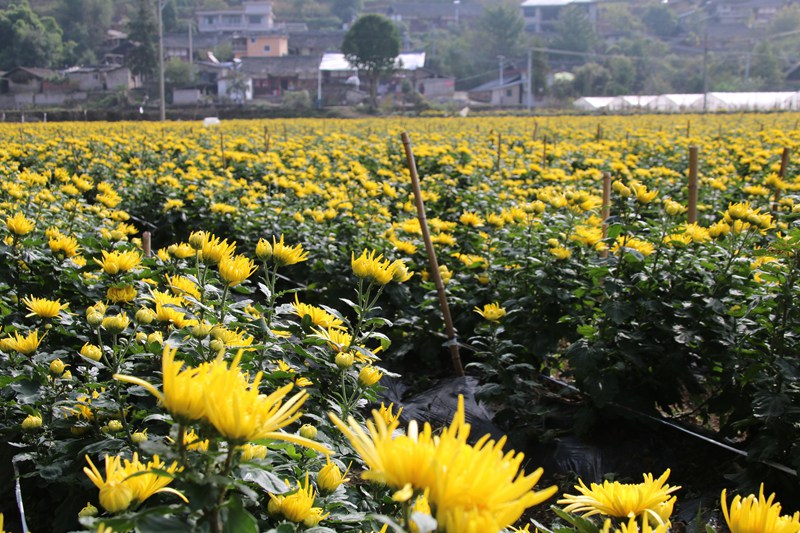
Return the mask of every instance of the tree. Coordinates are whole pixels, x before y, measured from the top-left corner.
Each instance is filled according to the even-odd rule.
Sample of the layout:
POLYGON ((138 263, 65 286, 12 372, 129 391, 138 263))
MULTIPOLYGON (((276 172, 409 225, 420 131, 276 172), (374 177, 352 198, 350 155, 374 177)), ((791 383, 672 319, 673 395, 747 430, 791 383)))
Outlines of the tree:
POLYGON ((63 40, 75 42, 70 60, 74 63, 92 64, 98 59, 96 54, 102 47, 105 36, 105 32, 111 25, 114 7, 111 0, 61 0, 56 10, 56 17, 63 30, 63 40))
POLYGON ((485 9, 478 21, 479 37, 482 49, 485 53, 485 57, 493 60, 499 55, 510 57, 520 54, 523 47, 524 23, 519 6, 514 7, 499 4, 485 9))
POLYGON ((750 77, 760 78, 763 85, 763 89, 770 90, 774 90, 779 89, 783 81, 783 77, 780 62, 771 45, 768 41, 761 41, 754 49, 752 62, 749 73, 750 77))
POLYGON ((40 17, 31 10, 27 0, 23 0, 19 3, 10 5, 6 10, 0 12, 0 69, 8 70, 17 66, 36 67, 50 67, 59 65, 62 59, 63 52, 62 31, 55 19, 51 17, 40 17))
POLYGON ((173 86, 180 87, 190 85, 194 80, 193 65, 185 61, 175 58, 173 58, 165 63, 165 78, 166 82, 173 86))
POLYGON ((157 22, 153 6, 150 0, 139 0, 136 14, 130 21, 128 27, 129 38, 135 45, 127 58, 128 65, 133 73, 150 79, 156 72, 158 65, 158 33, 157 22))
POLYGON ((674 36, 679 28, 678 19, 672 10, 668 5, 661 3, 649 4, 644 10, 641 18, 644 23, 651 33, 662 38, 666 38, 674 36))
POLYGON ((361 8, 362 0, 334 0, 331 9, 331 13, 335 14, 340 19, 342 23, 348 23, 356 18, 361 8))
POLYGON ((370 14, 359 18, 345 35, 341 50, 349 62, 356 67, 367 72, 370 82, 370 104, 374 110, 377 106, 376 90, 378 82, 381 75, 392 70, 400 49, 400 38, 398 30, 391 20, 383 16, 370 14))
POLYGON ((588 15, 584 9, 577 5, 571 5, 561 10, 555 26, 556 32, 556 36, 553 42, 553 47, 560 50, 581 53, 585 53, 591 51, 596 41, 596 34, 592 23, 588 15))

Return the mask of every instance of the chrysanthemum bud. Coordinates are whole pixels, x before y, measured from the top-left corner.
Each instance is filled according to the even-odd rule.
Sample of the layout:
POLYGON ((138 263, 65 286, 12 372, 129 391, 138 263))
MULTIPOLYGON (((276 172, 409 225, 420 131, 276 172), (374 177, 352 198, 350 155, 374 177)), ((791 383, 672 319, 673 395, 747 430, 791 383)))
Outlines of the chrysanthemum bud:
POLYGON ((151 309, 143 307, 137 311, 135 315, 135 319, 137 323, 143 325, 147 325, 151 324, 156 317, 155 312, 151 309))
POLYGON ((135 444, 140 444, 148 440, 147 431, 145 430, 141 431, 132 433, 131 438, 132 442, 135 444))
POLYGON ((87 343, 83 345, 80 351, 81 355, 91 360, 95 361, 99 361, 102 357, 102 353, 101 349, 97 346, 92 344, 87 343))
POLYGON ((117 420, 110 420, 107 425, 109 431, 112 432, 118 432, 122 430, 123 429, 123 425, 121 421, 117 420))
POLYGON ((310 424, 305 424, 300 427, 299 433, 301 437, 312 440, 316 439, 318 432, 317 428, 310 424))
POLYGON ((351 351, 346 352, 338 352, 335 358, 335 363, 340 369, 344 369, 348 368, 352 366, 354 362, 354 355, 351 351))
POLYGON ((216 339, 214 339, 210 341, 209 346, 212 351, 217 352, 224 350, 225 346, 225 344, 222 340, 216 339))
POLYGON ((94 506, 89 502, 87 502, 86 506, 79 511, 78 516, 81 517, 95 517, 98 513, 98 508, 94 506))
POLYGON ((42 425, 42 420, 41 416, 33 415, 28 415, 23 421, 21 425, 22 429, 30 431, 40 428, 42 425))
POLYGON ((62 375, 66 369, 66 365, 59 359, 55 359, 50 363, 49 370, 50 374, 57 377, 62 375))
POLYGON ((98 327, 103 322, 104 316, 101 312, 94 311, 86 315, 88 324, 92 327, 98 327))

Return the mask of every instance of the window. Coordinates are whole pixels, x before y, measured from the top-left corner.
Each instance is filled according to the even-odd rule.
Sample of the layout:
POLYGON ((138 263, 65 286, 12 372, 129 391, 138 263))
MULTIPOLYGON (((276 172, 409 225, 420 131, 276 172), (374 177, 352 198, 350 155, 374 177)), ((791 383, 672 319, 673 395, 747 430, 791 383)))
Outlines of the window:
POLYGON ((505 96, 511 98, 513 94, 513 90, 511 89, 507 89, 505 92, 505 96))
POLYGON ((263 16, 259 15, 249 15, 248 18, 248 23, 252 25, 258 25, 262 24, 263 18, 263 16))
POLYGON ((236 25, 241 23, 241 15, 222 15, 222 20, 223 24, 228 25, 236 25))
POLYGON ((523 16, 527 18, 533 18, 537 17, 537 8, 532 6, 525 6, 527 7, 523 7, 523 16))
POLYGON ((215 24, 215 21, 216 17, 214 16, 206 16, 205 19, 205 23, 210 26, 215 24))
POLYGON ((256 43, 257 39, 255 37, 251 37, 250 39, 250 43, 252 44, 256 43))
POLYGON ((267 44, 266 43, 263 47, 263 51, 267 53, 269 53, 271 50, 271 45, 267 44))

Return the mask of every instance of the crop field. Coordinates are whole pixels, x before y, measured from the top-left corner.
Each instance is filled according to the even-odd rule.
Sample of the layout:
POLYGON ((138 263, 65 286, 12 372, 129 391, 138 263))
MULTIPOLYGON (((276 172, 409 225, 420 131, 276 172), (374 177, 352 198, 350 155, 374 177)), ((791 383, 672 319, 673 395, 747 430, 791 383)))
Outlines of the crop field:
MULTIPOLYGON (((757 491, 800 502, 797 480, 800 451, 800 114, 234 121, 207 128, 198 122, 0 124, 0 462, 0 514, 8 531, 414 532, 577 531, 666 531, 682 496, 665 472, 644 472, 644 481, 560 485, 518 450, 559 435, 544 421, 556 386, 570 390, 584 429, 600 422, 608 408, 621 408, 692 430, 739 452, 726 492, 715 503, 734 533, 749 517, 779 517, 781 509, 757 491), (482 439, 461 403, 442 425, 412 421, 395 386, 417 392, 440 379, 465 375, 477 384, 467 406, 482 402, 500 434, 482 439), (418 203, 401 133, 409 136, 422 191, 418 203)), ((763 531, 800 532, 800 515, 783 517, 785 528, 763 531)))

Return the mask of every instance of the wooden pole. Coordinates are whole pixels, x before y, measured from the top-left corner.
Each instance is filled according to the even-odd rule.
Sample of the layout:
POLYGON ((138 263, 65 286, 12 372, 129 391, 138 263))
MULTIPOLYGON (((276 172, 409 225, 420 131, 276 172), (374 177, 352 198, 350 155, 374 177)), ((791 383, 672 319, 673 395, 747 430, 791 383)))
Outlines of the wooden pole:
POLYGON ((537 140, 539 127, 538 122, 534 122, 533 139, 531 140, 535 141, 537 140))
POLYGON ((227 168, 225 153, 224 135, 222 131, 220 131, 220 153, 222 164, 223 169, 227 168))
POLYGON ((417 169, 409 136, 407 132, 402 132, 402 139, 412 183, 412 188, 414 193, 418 217, 423 239, 428 257, 431 276, 436 287, 444 320, 453 369, 459 378, 465 375, 459 352, 457 337, 448 305, 444 284, 440 275, 438 263, 428 227, 417 169))
POLYGON ((497 143, 496 168, 497 171, 499 171, 501 166, 502 158, 502 134, 498 132, 497 143))
MULTIPOLYGON (((604 241, 607 238, 608 220, 610 216, 611 196, 611 177, 608 172, 604 172, 602 180, 602 207, 601 216, 603 221, 602 230, 602 237, 604 241)), ((606 249, 602 250, 600 254, 602 258, 608 257, 608 246, 606 249)))
POLYGON ((269 135, 267 126, 264 126, 264 138, 265 152, 269 152, 270 146, 270 135, 269 135))
POLYGON ((145 257, 152 257, 151 242, 151 232, 145 231, 142 235, 142 244, 143 250, 145 257))
POLYGON ((698 148, 695 144, 689 147, 689 173, 688 196, 688 208, 687 221, 690 225, 696 223, 697 219, 698 178, 698 148))
POLYGON ((546 167, 547 165, 547 138, 545 135, 543 138, 542 163, 542 167, 546 167))
MULTIPOLYGON (((781 181, 786 177, 787 167, 790 155, 790 149, 784 146, 781 158, 781 162, 779 171, 778 175, 781 181)), ((776 186, 772 207, 773 214, 776 214, 778 210, 778 204, 780 199, 781 193, 781 189, 776 186)))

